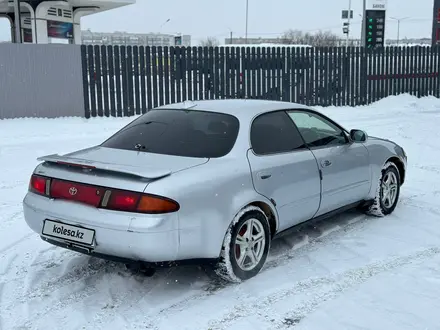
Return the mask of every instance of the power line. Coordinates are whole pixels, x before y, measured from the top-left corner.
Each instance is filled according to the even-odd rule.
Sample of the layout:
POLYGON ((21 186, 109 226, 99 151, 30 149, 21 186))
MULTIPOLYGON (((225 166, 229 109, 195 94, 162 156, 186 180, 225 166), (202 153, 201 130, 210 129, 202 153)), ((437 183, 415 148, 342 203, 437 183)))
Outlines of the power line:
MULTIPOLYGON (((295 29, 288 29, 282 32, 256 32, 248 33, 248 36, 281 36, 289 30, 297 30, 295 29)), ((304 32, 316 32, 324 30, 328 30, 340 28, 340 24, 335 25, 331 25, 317 28, 309 29, 298 29, 299 31, 304 32)), ((423 22, 427 22, 432 21, 432 18, 408 18, 405 22, 405 24, 412 23, 423 22)), ((230 32, 228 33, 224 33, 212 36, 216 38, 230 37, 230 32)), ((350 21, 350 25, 358 25, 362 24, 362 21, 350 21)), ((386 19, 386 22, 395 23, 395 20, 391 19, 386 19)), ((194 41, 202 40, 205 38, 198 38, 194 41)))

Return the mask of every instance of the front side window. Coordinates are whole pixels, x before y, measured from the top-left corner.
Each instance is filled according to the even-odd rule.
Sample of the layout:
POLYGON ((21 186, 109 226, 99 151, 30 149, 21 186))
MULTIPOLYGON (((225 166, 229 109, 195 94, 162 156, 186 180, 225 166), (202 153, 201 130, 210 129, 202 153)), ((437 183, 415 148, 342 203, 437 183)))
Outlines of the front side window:
POLYGON ((277 111, 264 114, 257 117, 253 122, 251 128, 251 145, 255 154, 260 155, 265 155, 288 152, 304 148, 304 143, 298 131, 289 116, 283 111, 277 111))
POLYGON ((309 147, 320 147, 340 145, 348 142, 347 138, 343 130, 325 118, 317 114, 311 112, 297 111, 291 111, 287 113, 296 125, 304 140, 309 147))
POLYGON ((116 133, 101 145, 103 147, 119 149, 187 157, 210 158, 223 157, 231 151, 237 138, 239 129, 239 122, 237 118, 231 115, 213 112, 188 110, 178 110, 158 109, 149 111, 116 133))

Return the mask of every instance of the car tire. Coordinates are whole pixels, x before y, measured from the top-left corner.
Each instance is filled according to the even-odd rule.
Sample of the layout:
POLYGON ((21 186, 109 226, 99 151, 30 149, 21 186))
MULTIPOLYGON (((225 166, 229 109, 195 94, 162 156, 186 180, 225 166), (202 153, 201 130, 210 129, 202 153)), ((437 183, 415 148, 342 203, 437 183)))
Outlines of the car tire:
POLYGON ((222 278, 230 282, 240 282, 251 278, 257 275, 265 264, 269 252, 271 241, 271 236, 269 223, 268 219, 262 210, 253 206, 246 208, 239 213, 231 224, 225 236, 222 249, 220 260, 216 268, 216 273, 222 278))
POLYGON ((388 162, 382 169, 380 178, 379 183, 373 205, 370 206, 367 211, 367 214, 375 216, 382 217, 388 215, 392 213, 396 207, 399 199, 400 194, 400 190, 401 180, 398 168, 394 163, 388 162))

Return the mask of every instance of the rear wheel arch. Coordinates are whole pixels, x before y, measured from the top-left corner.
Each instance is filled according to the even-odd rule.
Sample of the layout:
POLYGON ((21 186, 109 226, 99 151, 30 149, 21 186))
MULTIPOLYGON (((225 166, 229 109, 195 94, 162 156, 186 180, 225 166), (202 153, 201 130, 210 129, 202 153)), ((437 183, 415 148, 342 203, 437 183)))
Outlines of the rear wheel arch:
POLYGON ((398 157, 394 156, 392 157, 391 157, 386 161, 384 165, 389 162, 393 163, 397 168, 399 173, 400 181, 400 185, 404 185, 403 184, 405 180, 405 168, 403 163, 398 157))
MULTIPOLYGON (((270 227, 271 227, 269 219, 263 209, 258 206, 263 206, 267 211, 265 212, 273 212, 265 202, 251 202, 241 208, 236 214, 229 226, 224 238, 220 255, 217 263, 214 268, 215 274, 226 281, 239 282, 253 277, 259 273, 265 262, 270 248, 272 235, 270 227), (244 223, 251 219, 254 221, 258 221, 263 229, 265 238, 263 241, 264 247, 263 245, 264 251, 258 263, 255 267, 248 270, 242 269, 239 260, 236 259, 237 236, 244 223), (256 203, 263 203, 261 204, 254 204, 256 203)), ((246 242, 242 241, 243 243, 252 242, 250 238, 246 238, 246 242)), ((249 245, 246 249, 246 252, 249 248, 249 245)), ((252 245, 251 249, 255 248, 252 245)), ((240 255, 243 252, 241 249, 240 255)))
POLYGON ((257 197, 254 197, 244 201, 244 203, 234 209, 234 213, 232 213, 232 219, 227 223, 228 229, 235 220, 239 218, 245 214, 243 212, 254 207, 257 211, 261 212, 266 216, 269 223, 271 234, 272 239, 275 235, 276 231, 278 227, 278 219, 277 212, 273 205, 268 201, 263 200, 257 197))
POLYGON ((269 223, 270 228, 271 238, 273 238, 275 234, 278 227, 278 223, 275 211, 269 204, 261 201, 257 201, 255 202, 250 203, 246 206, 253 206, 257 207, 263 211, 267 218, 269 223))

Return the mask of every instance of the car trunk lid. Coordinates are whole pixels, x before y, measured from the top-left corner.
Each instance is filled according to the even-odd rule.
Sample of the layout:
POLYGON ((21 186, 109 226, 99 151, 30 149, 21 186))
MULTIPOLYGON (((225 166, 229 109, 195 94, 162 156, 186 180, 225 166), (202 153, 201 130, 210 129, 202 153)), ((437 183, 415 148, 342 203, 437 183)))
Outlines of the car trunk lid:
POLYGON ((98 147, 94 147, 61 156, 56 154, 41 157, 37 160, 45 162, 36 169, 36 174, 82 184, 90 184, 96 186, 102 186, 135 191, 144 191, 148 183, 171 175, 176 172, 182 171, 205 163, 210 159, 204 158, 183 157, 126 150, 119 150, 110 148, 98 147))

